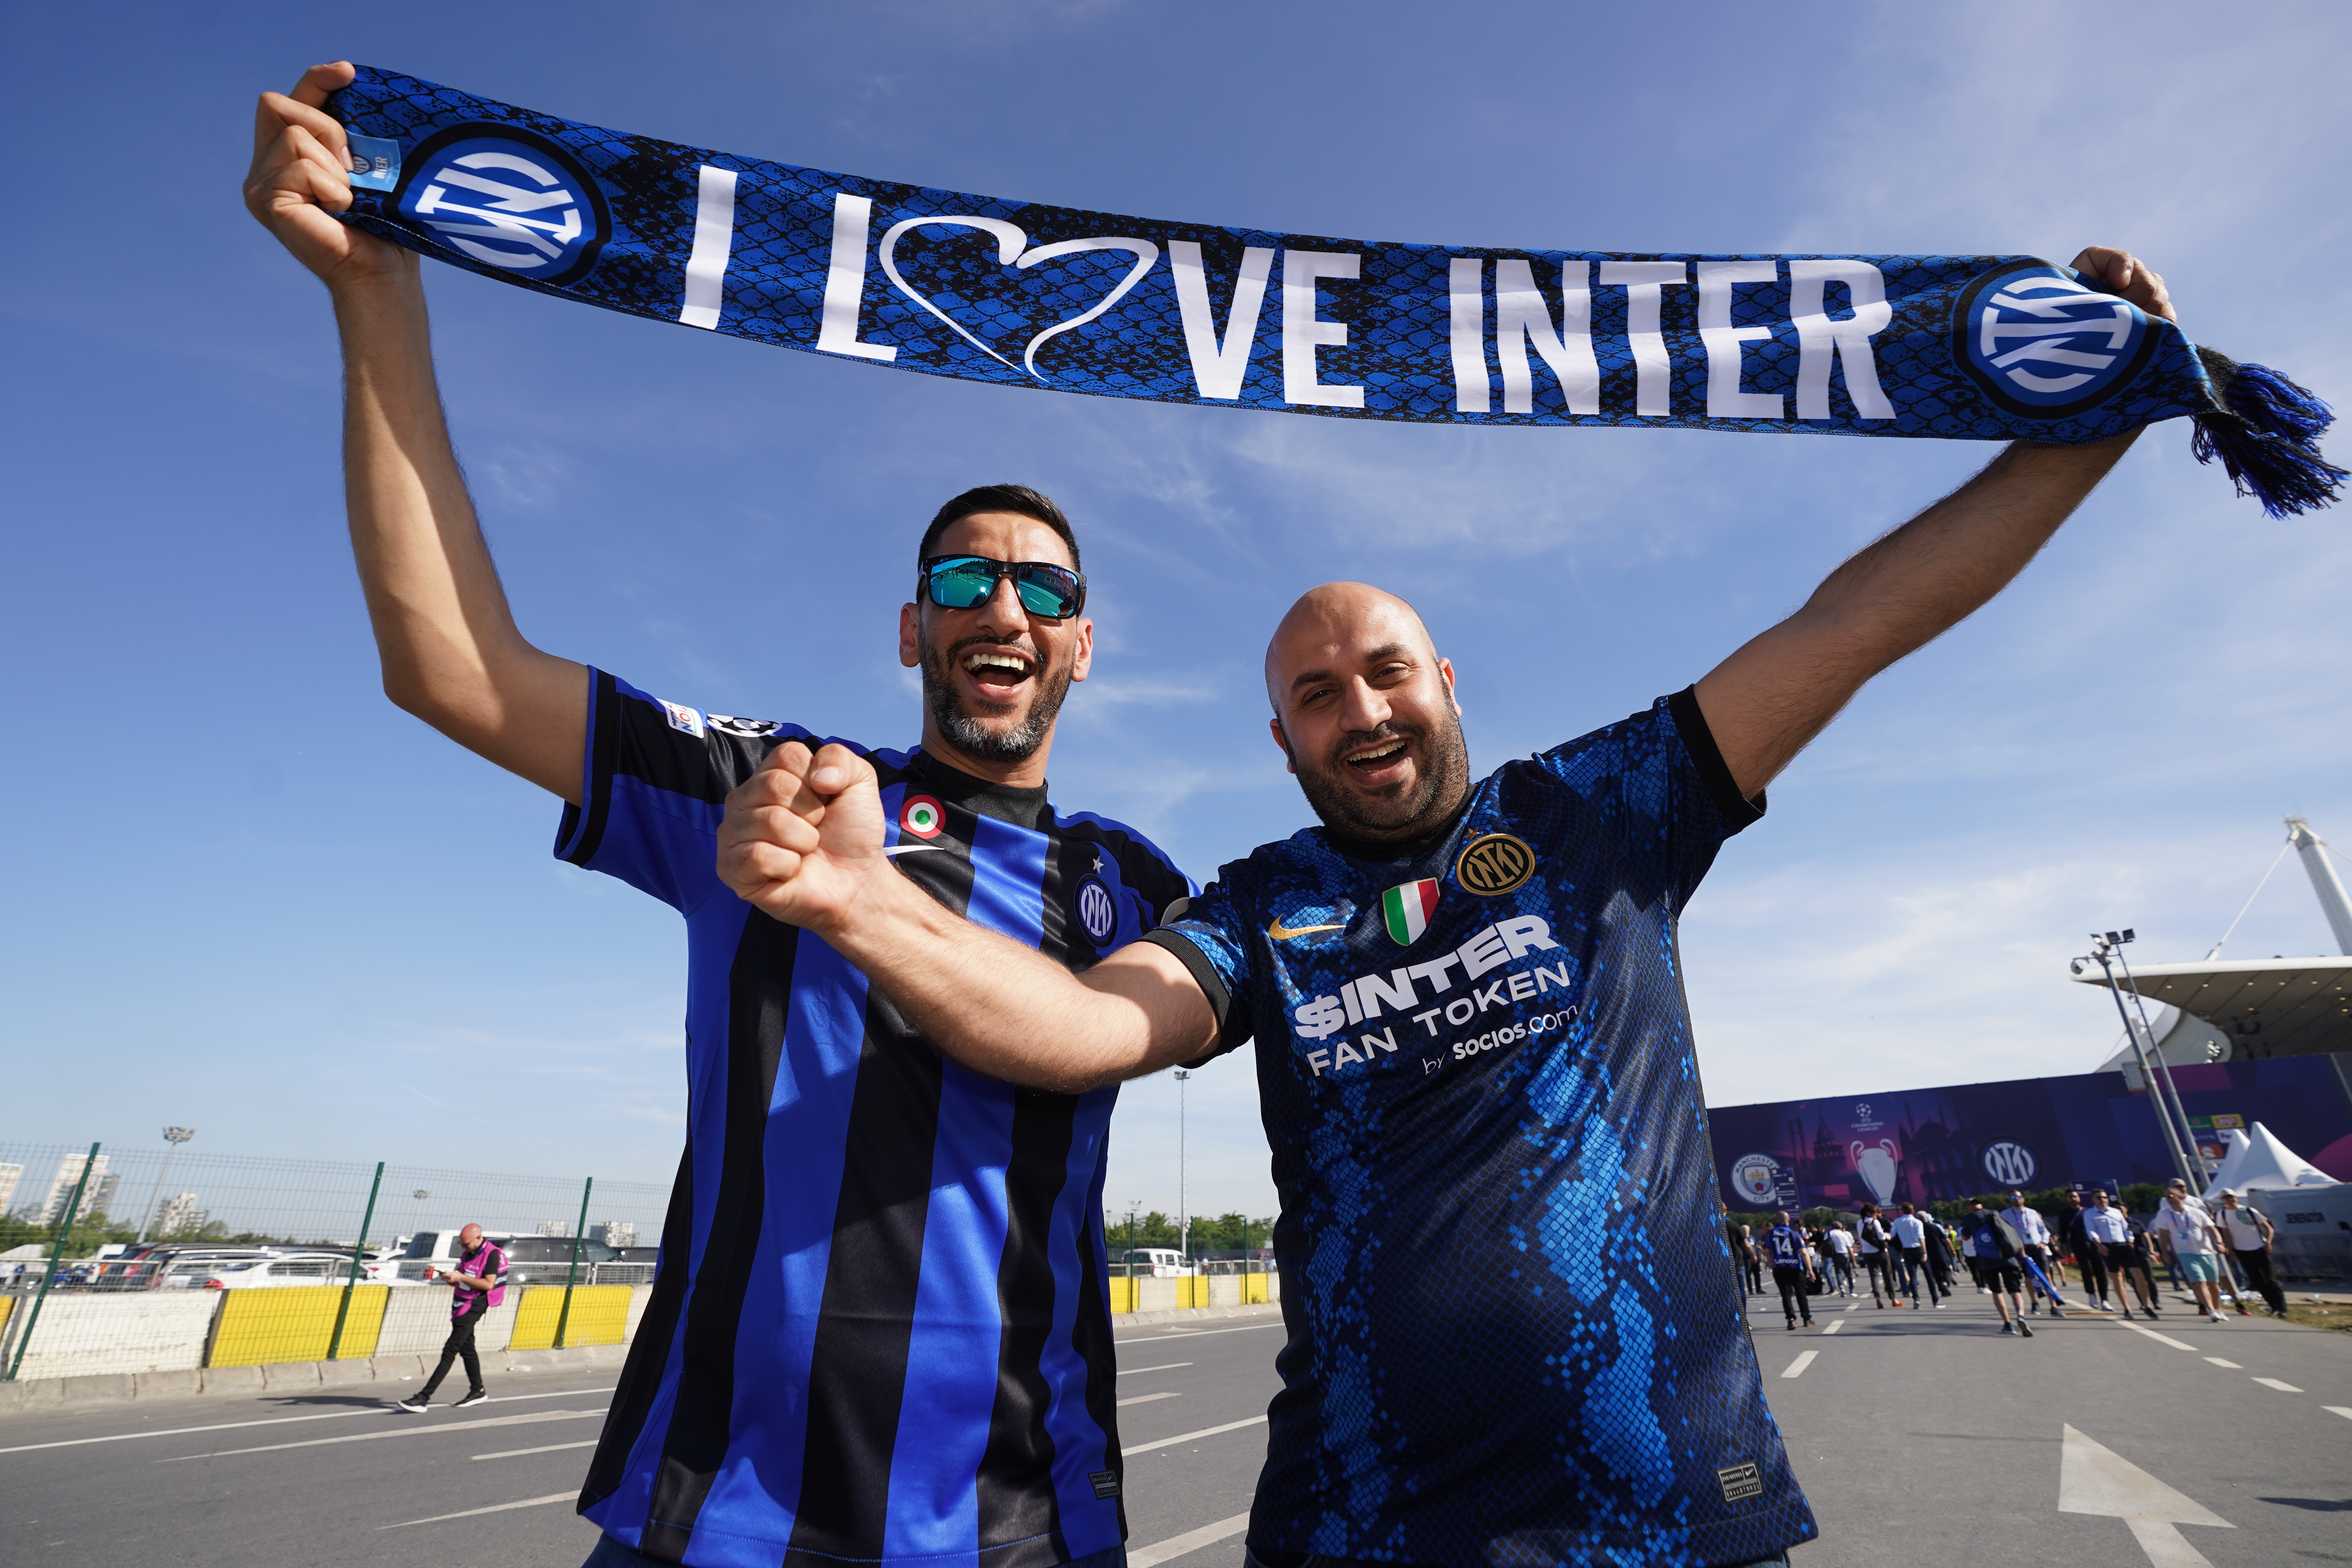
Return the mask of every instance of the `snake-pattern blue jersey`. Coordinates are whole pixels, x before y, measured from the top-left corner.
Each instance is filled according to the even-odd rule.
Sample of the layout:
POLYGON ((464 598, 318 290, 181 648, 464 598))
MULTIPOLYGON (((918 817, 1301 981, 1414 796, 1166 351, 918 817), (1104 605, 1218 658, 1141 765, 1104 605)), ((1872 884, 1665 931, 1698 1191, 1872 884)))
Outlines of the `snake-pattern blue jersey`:
POLYGON ((1221 868, 1216 882, 1150 938, 1185 961, 1218 1011, 1220 1051, 1255 1037, 1263 1112, 1281 1205, 1275 1238, 1288 1335, 1248 1543, 1275 1564, 1312 1556, 1443 1568, 1748 1563, 1818 1533, 1768 1409, 1722 1231, 1682 974, 1676 920, 1723 841, 1762 814, 1740 796, 1688 690, 1640 713, 1484 778, 1448 829, 1391 858, 1313 827, 1221 868))
MULTIPOLYGON (((715 838, 727 793, 787 739, 825 743, 797 726, 702 713, 594 673, 583 805, 565 810, 556 853, 663 899, 688 922, 688 1142, 663 1231, 656 1277, 580 1499, 580 1510, 609 1534, 659 1561, 705 1567, 1046 1568, 1118 1545, 1125 1532, 1101 1215, 1110 1089, 1073 1097, 1018 1089, 949 1063, 825 942, 751 909, 717 879, 715 838)), ((1143 933, 1192 886, 1150 842, 1115 821, 1054 811, 1044 790, 988 784, 920 753, 856 748, 877 769, 900 869, 948 908, 1080 971, 1143 933)))

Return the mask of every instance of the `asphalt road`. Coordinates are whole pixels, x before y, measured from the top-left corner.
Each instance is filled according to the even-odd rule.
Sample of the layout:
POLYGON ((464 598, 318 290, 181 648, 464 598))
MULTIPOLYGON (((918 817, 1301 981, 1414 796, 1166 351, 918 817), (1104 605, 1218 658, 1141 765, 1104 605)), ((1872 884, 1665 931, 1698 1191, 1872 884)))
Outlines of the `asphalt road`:
MULTIPOLYGON (((2170 1534, 2218 1568, 2352 1563, 2352 1337, 2242 1319, 2218 1329, 2168 1310, 2155 1336, 2103 1321, 2040 1321, 2032 1341, 2000 1338, 1987 1299, 1969 1293, 1940 1312, 1823 1303, 1812 1330, 1785 1332, 1774 1301, 1750 1312, 1769 1391, 1825 1537, 1795 1555, 1798 1568, 1904 1563, 2125 1568, 2151 1561, 2134 1531, 2170 1534), (2133 1523, 2121 1516, 2060 1511, 2063 1501, 2226 1522, 2133 1523)), ((0 1563, 109 1564, 157 1562, 289 1568, 485 1556, 513 1568, 576 1568, 594 1541, 569 1507, 609 1393, 610 1377, 509 1372, 486 1405, 416 1417, 387 1414, 376 1391, 329 1390, 300 1396, 193 1399, 26 1413, 0 1419, 0 1563)), ((1132 1568, 1234 1568, 1263 1448, 1278 1319, 1135 1328, 1119 1336, 1132 1568)))

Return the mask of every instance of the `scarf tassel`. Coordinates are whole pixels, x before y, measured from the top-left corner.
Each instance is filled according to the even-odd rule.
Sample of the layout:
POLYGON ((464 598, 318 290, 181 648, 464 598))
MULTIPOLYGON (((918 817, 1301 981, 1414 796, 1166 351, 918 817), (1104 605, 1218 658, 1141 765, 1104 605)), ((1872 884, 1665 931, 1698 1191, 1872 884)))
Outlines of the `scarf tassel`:
POLYGON ((2220 459, 2240 495, 2256 498, 2271 518, 2282 518, 2336 502, 2347 471, 2323 458, 2317 441, 2334 422, 2334 410, 2326 401, 2272 369, 2257 364, 2237 363, 2210 348, 2197 349, 2214 387, 2215 406, 2195 415, 2191 451, 2201 464, 2220 459))

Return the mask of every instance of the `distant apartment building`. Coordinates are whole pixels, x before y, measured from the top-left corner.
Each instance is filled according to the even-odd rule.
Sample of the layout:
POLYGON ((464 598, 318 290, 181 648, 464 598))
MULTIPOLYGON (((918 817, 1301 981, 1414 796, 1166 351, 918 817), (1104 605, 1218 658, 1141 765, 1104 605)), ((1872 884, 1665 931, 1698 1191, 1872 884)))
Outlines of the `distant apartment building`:
POLYGON ((159 1238, 201 1230, 209 1219, 208 1213, 197 1207, 198 1193, 184 1192, 164 1198, 159 1205, 151 1236, 159 1238))
POLYGON ((619 1221, 609 1221, 590 1226, 588 1236, 589 1240, 601 1242, 616 1249, 636 1246, 636 1227, 634 1222, 619 1221))
POLYGON ((89 1201, 96 1191, 111 1192, 107 1185, 107 1155, 100 1153, 92 1165, 88 1155, 77 1153, 61 1156, 47 1198, 39 1207, 37 1223, 47 1226, 59 1224, 83 1177, 85 1164, 90 1164, 91 1190, 84 1193, 83 1214, 94 1212, 89 1201))
POLYGON ((24 1166, 19 1163, 0 1163, 0 1215, 8 1212, 23 1173, 24 1166))

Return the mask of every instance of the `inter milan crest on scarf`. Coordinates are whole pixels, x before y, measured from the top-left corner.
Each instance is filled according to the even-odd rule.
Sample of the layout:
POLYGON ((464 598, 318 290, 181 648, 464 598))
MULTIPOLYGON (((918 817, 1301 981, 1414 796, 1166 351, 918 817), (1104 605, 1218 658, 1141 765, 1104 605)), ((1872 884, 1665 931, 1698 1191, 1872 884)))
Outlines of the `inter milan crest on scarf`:
POLYGON ((2176 416, 2196 420, 2195 446, 2277 515, 2331 501, 2344 473, 2318 455, 2328 406, 2273 372, 2232 362, 2061 267, 2031 256, 1688 256, 1380 243, 1138 218, 899 184, 693 148, 559 120, 363 66, 328 105, 351 132, 354 223, 384 238, 471 270, 606 308, 822 354, 972 380, 1088 394, 1368 418, 1493 425, 1617 425, 2086 443, 2176 416))

